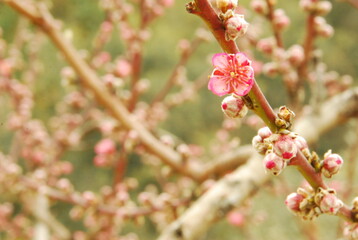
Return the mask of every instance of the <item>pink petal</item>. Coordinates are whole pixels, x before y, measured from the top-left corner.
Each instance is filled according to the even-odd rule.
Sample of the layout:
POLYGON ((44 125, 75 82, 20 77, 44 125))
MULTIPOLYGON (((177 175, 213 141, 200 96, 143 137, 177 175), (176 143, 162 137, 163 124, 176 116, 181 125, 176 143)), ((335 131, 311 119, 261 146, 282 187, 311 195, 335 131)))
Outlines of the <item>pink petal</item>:
POLYGON ((228 59, 229 55, 225 53, 217 53, 219 54, 215 54, 212 59, 212 63, 215 68, 222 69, 226 69, 230 66, 229 65, 228 59))
POLYGON ((208 89, 218 96, 222 96, 229 93, 229 89, 227 87, 225 79, 227 77, 217 76, 212 76, 208 84, 208 89))
POLYGON ((244 53, 238 52, 240 53, 236 53, 235 56, 236 59, 239 66, 247 66, 251 64, 250 61, 244 53))

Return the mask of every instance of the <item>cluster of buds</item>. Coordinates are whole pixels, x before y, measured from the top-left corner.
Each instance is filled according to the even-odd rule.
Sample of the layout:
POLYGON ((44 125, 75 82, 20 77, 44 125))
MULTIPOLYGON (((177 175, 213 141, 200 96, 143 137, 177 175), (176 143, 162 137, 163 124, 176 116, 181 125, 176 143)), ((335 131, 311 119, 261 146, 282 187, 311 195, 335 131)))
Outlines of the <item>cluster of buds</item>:
POLYGON ((301 8, 305 11, 309 12, 313 14, 322 16, 328 14, 331 10, 332 8, 332 4, 328 1, 319 1, 305 0, 301 0, 299 4, 301 8))
POLYGON ((264 127, 258 131, 258 135, 254 137, 252 143, 255 149, 261 154, 265 154, 264 163, 265 168, 269 171, 276 175, 280 174, 282 170, 286 167, 290 160, 296 156, 299 150, 304 149, 308 149, 306 141, 301 137, 294 133, 290 132, 287 130, 282 130, 278 133, 273 134, 268 127, 264 127))
POLYGON ((324 18, 322 17, 315 17, 314 22, 314 27, 315 31, 319 36, 327 38, 331 37, 334 33, 334 30, 332 26, 328 24, 324 18))
POLYGON ((320 214, 325 213, 334 215, 343 207, 343 203, 336 195, 336 191, 332 189, 328 189, 318 188, 316 192, 310 187, 303 188, 298 188, 297 192, 289 194, 286 199, 285 203, 288 209, 296 215, 301 217, 305 220, 311 220, 319 216, 320 214))
POLYGON ((242 118, 247 115, 248 110, 243 99, 241 97, 234 94, 231 95, 226 97, 225 97, 222 102, 221 107, 224 114, 230 118, 242 118))
POLYGON ((222 21, 225 27, 225 37, 227 41, 234 40, 235 40, 239 37, 243 36, 246 32, 248 28, 249 25, 244 18, 244 15, 239 14, 235 13, 235 10, 237 6, 237 0, 215 0, 217 1, 212 3, 214 7, 218 12, 219 17, 222 21))
POLYGON ((96 155, 94 158, 94 163, 95 165, 100 167, 107 166, 111 165, 111 164, 114 160, 116 149, 116 148, 115 144, 113 140, 108 138, 105 138, 96 144, 94 148, 96 155))

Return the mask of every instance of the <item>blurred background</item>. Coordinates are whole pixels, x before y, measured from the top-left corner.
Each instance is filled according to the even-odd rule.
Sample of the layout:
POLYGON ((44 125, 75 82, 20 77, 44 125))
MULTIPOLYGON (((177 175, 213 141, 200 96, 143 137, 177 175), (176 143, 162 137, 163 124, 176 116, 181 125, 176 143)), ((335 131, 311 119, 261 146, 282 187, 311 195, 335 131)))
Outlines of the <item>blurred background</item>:
MULTIPOLYGON (((320 236, 312 239, 337 239, 341 237, 339 230, 341 221, 337 217, 323 216, 311 223, 302 221, 287 211, 284 202, 287 190, 294 191, 301 182, 301 178, 294 169, 289 169, 265 186, 239 210, 247 221, 236 227, 225 219, 219 221, 203 239, 213 240, 254 239, 309 239, 310 235, 320 236), (314 234, 303 233, 310 228, 314 234)), ((143 59, 140 79, 145 79, 150 82, 150 88, 139 97, 141 102, 151 102, 165 84, 179 60, 182 52, 180 45, 184 39, 192 40, 206 27, 201 19, 186 12, 185 7, 186 2, 178 0, 149 24, 147 33, 148 38, 143 45, 143 59)), ((158 125, 158 131, 169 132, 176 136, 176 141, 199 146, 209 162, 216 152, 211 148, 220 137, 219 131, 225 118, 220 108, 221 99, 209 92, 205 81, 192 99, 170 109, 167 118, 158 125)), ((58 109, 58 104, 70 89, 64 84, 61 72, 68 65, 57 49, 45 35, 41 34, 37 38, 39 42, 27 42, 20 51, 23 60, 13 75, 21 81, 22 75, 21 70, 31 59, 31 50, 36 50, 36 58, 39 70, 32 89, 34 96, 34 105, 31 118, 42 120, 47 128, 58 109)), ((341 75, 351 75, 353 80, 352 86, 356 86, 358 73, 358 9, 343 1, 331 1, 333 8, 326 18, 327 22, 334 27, 334 35, 330 38, 318 38, 315 42, 315 47, 321 50, 322 62, 326 63, 328 71, 334 71, 341 75)), ((88 57, 95 48, 95 42, 99 29, 106 18, 105 12, 99 1, 86 1, 82 0, 62 1, 47 1, 55 18, 60 20, 65 34, 71 39, 75 47, 88 57)), ((102 138, 99 130, 92 130, 85 136, 80 147, 68 150, 61 158, 72 163, 74 171, 66 176, 74 185, 77 190, 99 192, 101 187, 112 183, 114 175, 113 167, 101 168, 94 165, 93 160, 95 156, 94 145, 102 138)), ((349 156, 351 139, 355 139, 357 127, 354 119, 324 134, 311 148, 322 156, 329 148, 345 157, 349 156)), ((203 41, 191 55, 183 71, 186 81, 191 82, 210 74, 212 68, 210 60, 213 54, 221 51, 215 40, 207 33, 208 41, 203 41)), ((36 27, 30 24, 16 12, 5 4, 0 2, 0 14, 1 40, 10 45, 19 40, 18 32, 36 31, 36 27)), ((306 13, 298 8, 298 1, 278 1, 277 7, 285 10, 291 21, 289 28, 282 33, 285 47, 304 42, 306 13)), ((139 187, 130 194, 134 198, 150 184, 159 186, 155 171, 147 167, 136 154, 130 154, 125 177, 137 179, 139 187)), ((272 106, 276 108, 287 103, 287 96, 280 75, 269 77, 264 74, 257 74, 256 79, 272 106)), ((10 98, 2 92, 0 98, 0 150, 6 154, 10 153, 15 133, 5 126, 12 108, 10 98)), ((271 27, 265 19, 251 10, 249 0, 238 2, 246 19, 253 27, 248 30, 259 39, 272 36, 271 27)), ((241 145, 250 144, 256 130, 249 121, 250 115, 246 119, 236 121, 236 127, 224 141, 236 141, 241 145)), ((71 219, 69 213, 73 205, 55 201, 51 208, 54 214, 70 231, 85 230, 82 222, 71 219)), ((158 234, 155 223, 147 219, 144 223, 126 222, 121 233, 136 232, 140 239, 154 239, 158 234)), ((126 53, 128 47, 116 28, 110 40, 103 46, 102 51, 108 52, 113 59, 126 53)), ((257 62, 264 64, 271 60, 244 40, 239 40, 239 44, 243 41, 244 51, 250 52, 257 62)), ((136 29, 139 25, 139 0, 127 1, 133 9, 127 21, 136 29)), ((357 186, 357 177, 353 183, 345 182, 347 170, 344 166, 342 171, 335 179, 335 183, 344 188, 348 183, 357 186)), ((0 59, 12 54, 0 45, 0 59)), ((96 69, 100 76, 106 75, 105 69, 96 69)), ((14 199, 16 212, 23 208, 14 199)), ((7 196, 0 196, 0 202, 9 201, 7 196)), ((307 103, 309 103, 310 89, 307 85, 307 103)), ((181 87, 173 87, 171 94, 179 91, 181 87)), ((358 194, 356 187, 353 196, 358 194)), ((175 175, 170 178, 175 181, 175 175)))

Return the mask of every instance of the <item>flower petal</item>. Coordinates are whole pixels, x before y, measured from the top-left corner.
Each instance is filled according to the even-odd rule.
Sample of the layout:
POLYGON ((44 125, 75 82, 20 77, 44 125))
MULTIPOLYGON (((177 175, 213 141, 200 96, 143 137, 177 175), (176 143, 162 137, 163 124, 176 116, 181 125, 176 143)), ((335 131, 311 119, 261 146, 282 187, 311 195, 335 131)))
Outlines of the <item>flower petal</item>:
POLYGON ((222 96, 229 93, 229 90, 225 80, 226 78, 227 77, 217 76, 211 76, 210 80, 208 84, 208 89, 218 96, 222 96))
POLYGON ((237 61, 237 65, 240 66, 250 66, 251 64, 251 62, 246 55, 246 54, 239 52, 235 54, 235 58, 237 61))
POLYGON ((229 68, 229 64, 228 57, 229 59, 229 54, 223 53, 217 53, 219 54, 215 54, 212 59, 212 63, 214 67, 219 69, 224 70, 229 68))

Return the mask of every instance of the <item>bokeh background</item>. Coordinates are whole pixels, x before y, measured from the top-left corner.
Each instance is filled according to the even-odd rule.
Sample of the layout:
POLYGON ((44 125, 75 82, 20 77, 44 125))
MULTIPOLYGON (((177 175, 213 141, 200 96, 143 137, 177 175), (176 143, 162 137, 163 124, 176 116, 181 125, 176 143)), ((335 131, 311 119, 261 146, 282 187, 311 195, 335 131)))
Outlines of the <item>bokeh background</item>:
MULTIPOLYGON (((288 169, 285 173, 265 186, 247 203, 246 210, 250 216, 250 222, 244 227, 236 227, 229 224, 225 219, 218 222, 203 239, 213 240, 256 239, 306 239, 301 232, 302 223, 286 210, 284 203, 285 195, 281 193, 283 184, 287 189, 294 189, 302 180, 293 169, 288 169)), ((193 39, 198 28, 206 28, 201 19, 185 12, 185 1, 178 0, 163 15, 152 23, 150 31, 151 36, 144 48, 144 60, 141 77, 151 81, 151 89, 140 98, 144 101, 150 101, 164 84, 179 58, 178 42, 182 39, 193 39)), ((197 144, 206 148, 216 139, 216 130, 220 127, 224 117, 220 109, 221 98, 214 95, 204 86, 194 99, 170 110, 170 117, 161 125, 162 129, 172 132, 182 141, 191 144, 197 144)), ((335 28, 335 35, 328 39, 319 38, 315 43, 316 47, 322 50, 322 58, 329 69, 343 75, 347 74, 352 76, 356 86, 358 73, 358 10, 344 1, 332 1, 333 8, 326 21, 335 28)), ((91 49, 98 29, 105 17, 96 0, 53 0, 51 11, 55 17, 63 22, 63 29, 72 32, 74 45, 79 49, 91 49)), ((43 70, 38 78, 34 89, 35 101, 33 116, 46 122, 54 115, 57 102, 66 94, 61 84, 61 69, 67 64, 50 41, 45 36, 40 40, 45 42, 39 52, 43 70)), ((81 149, 68 152, 64 158, 74 164, 75 173, 68 176, 79 191, 91 190, 97 192, 102 185, 111 183, 113 176, 113 170, 94 167, 93 160, 94 154, 93 145, 100 139, 100 133, 93 131, 86 137, 85 144, 81 149)), ((291 25, 283 34, 285 46, 303 42, 305 27, 305 13, 298 8, 298 1, 278 1, 278 6, 284 8, 291 20, 291 25)), ((187 64, 186 73, 189 80, 195 79, 211 69, 210 60, 213 54, 221 51, 217 43, 213 40, 200 45, 187 64)), ((344 155, 352 122, 341 126, 327 133, 311 148, 322 155, 329 148, 344 155)), ((276 108, 288 101, 280 76, 269 78, 263 75, 258 75, 257 80, 272 106, 276 108)), ((16 12, 4 4, 0 2, 0 26, 2 30, 2 38, 9 43, 13 41, 22 20, 16 12)), ((145 166, 137 156, 132 156, 125 176, 136 177, 142 187, 150 183, 156 184, 152 171, 145 166)), ((8 97, 0 95, 0 150, 7 153, 14 134, 7 130, 4 123, 10 110, 8 97)), ((317 231, 321 239, 336 239, 340 221, 337 217, 321 216, 312 227, 312 231, 317 231)), ((272 35, 271 28, 265 20, 250 10, 250 1, 244 0, 238 3, 246 8, 245 13, 248 22, 254 22, 260 25, 259 34, 262 38, 272 35)), ((154 224, 147 221, 138 227, 135 223, 129 222, 123 232, 137 232, 141 239, 154 239, 157 235, 154 224)), ((72 230, 83 229, 81 223, 71 220, 68 215, 71 205, 63 203, 54 203, 53 212, 72 230)), ((232 136, 238 137, 242 144, 249 144, 256 131, 242 123, 240 128, 232 132, 232 136)), ((123 41, 115 33, 113 39, 104 47, 113 57, 126 51, 123 41)), ((252 48, 255 57, 264 63, 267 58, 252 48)), ((137 25, 138 17, 135 10, 131 22, 137 25)), ((342 172, 336 179, 344 179, 346 168, 342 172)), ((35 27, 26 24, 30 32, 35 27)), ((357 177, 355 183, 345 183, 357 186, 357 177)), ((136 9, 137 1, 131 3, 136 9)))

